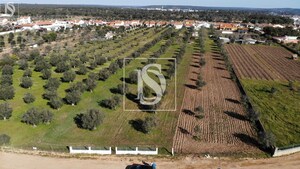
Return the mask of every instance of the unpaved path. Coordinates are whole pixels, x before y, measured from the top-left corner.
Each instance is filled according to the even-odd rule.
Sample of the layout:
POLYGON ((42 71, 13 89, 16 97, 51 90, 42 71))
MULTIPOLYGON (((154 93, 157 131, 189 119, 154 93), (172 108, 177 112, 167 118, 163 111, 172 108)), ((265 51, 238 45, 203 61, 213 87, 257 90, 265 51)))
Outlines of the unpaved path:
POLYGON ((136 163, 141 163, 142 159, 148 162, 155 161, 157 164, 159 169, 218 169, 216 168, 228 169, 236 168, 243 169, 300 169, 300 153, 288 156, 275 158, 261 159, 236 159, 222 158, 220 161, 219 159, 192 157, 193 156, 182 157, 174 159, 168 158, 140 157, 142 156, 128 157, 123 156, 119 157, 113 156, 92 157, 95 159, 62 158, 44 157, 35 155, 19 154, 14 153, 0 152, 0 169, 126 169, 127 166, 136 163))

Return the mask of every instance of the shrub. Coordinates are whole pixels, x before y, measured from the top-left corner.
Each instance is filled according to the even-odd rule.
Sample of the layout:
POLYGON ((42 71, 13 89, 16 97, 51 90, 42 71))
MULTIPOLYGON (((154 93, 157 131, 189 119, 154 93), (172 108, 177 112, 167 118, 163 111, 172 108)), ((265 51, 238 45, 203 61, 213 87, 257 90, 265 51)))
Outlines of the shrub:
POLYGON ((278 89, 274 87, 272 87, 270 91, 271 94, 273 95, 277 93, 278 89))
POLYGON ((288 85, 290 90, 293 91, 297 91, 298 90, 297 87, 293 81, 289 81, 289 84, 288 85))
POLYGON ((196 82, 196 85, 198 89, 203 87, 207 84, 206 83, 202 78, 203 77, 199 76, 196 82))
POLYGON ((1 134, 0 137, 0 145, 5 145, 9 144, 10 140, 10 137, 9 136, 5 134, 1 134))
POLYGON ((276 139, 273 133, 266 131, 268 132, 260 132, 258 135, 259 139, 259 143, 261 144, 263 148, 267 149, 273 147, 271 146, 275 146, 276 139))
POLYGON ((33 103, 35 100, 35 96, 30 93, 26 93, 23 98, 23 101, 28 104, 29 103, 33 103))
POLYGON ((199 125, 197 125, 194 127, 194 131, 195 135, 194 134, 193 139, 198 140, 200 140, 200 137, 201 129, 199 125))
POLYGON ((202 107, 200 106, 199 106, 195 108, 195 117, 199 119, 202 119, 204 117, 203 113, 204 111, 202 107))
POLYGON ((201 65, 199 66, 203 66, 207 63, 206 62, 204 58, 201 58, 199 64, 201 65))

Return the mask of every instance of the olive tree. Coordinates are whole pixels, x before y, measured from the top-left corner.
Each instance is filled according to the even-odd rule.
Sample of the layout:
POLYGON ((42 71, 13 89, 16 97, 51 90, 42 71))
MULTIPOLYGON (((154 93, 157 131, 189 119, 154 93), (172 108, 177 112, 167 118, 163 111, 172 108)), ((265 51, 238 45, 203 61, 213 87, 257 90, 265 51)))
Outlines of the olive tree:
POLYGON ((88 79, 85 79, 84 84, 85 82, 86 90, 87 90, 91 92, 97 87, 97 83, 95 79, 90 78, 86 78, 88 79))
POLYGON ((28 104, 29 103, 33 103, 35 100, 35 96, 30 93, 26 93, 23 98, 23 101, 28 104))
POLYGON ((116 95, 114 96, 109 99, 102 100, 100 103, 101 106, 104 107, 111 109, 116 109, 117 106, 121 103, 121 99, 117 96, 116 95))
POLYGON ((142 126, 143 132, 147 134, 147 133, 151 133, 150 132, 153 128, 157 126, 157 119, 154 117, 146 117, 142 124, 142 126))
POLYGON ((13 67, 10 65, 4 65, 2 68, 2 75, 12 75, 13 73, 13 67))
POLYGON ((28 64, 27 60, 23 59, 22 59, 18 62, 19 66, 19 69, 24 70, 26 70, 28 68, 28 64))
POLYGON ((20 83, 21 87, 25 88, 29 88, 32 87, 33 83, 30 77, 22 77, 21 80, 21 85, 20 83))
POLYGON ((0 78, 0 84, 3 85, 12 85, 13 84, 13 80, 12 75, 2 75, 0 78))
POLYGON ((32 72, 31 69, 26 69, 23 74, 23 77, 31 77, 32 76, 32 72))
POLYGON ((45 80, 50 78, 52 74, 51 70, 49 69, 44 69, 41 71, 42 75, 41 74, 42 79, 44 79, 45 80))
POLYGON ((5 120, 10 118, 12 114, 13 110, 10 106, 9 103, 5 102, 5 103, 0 104, 0 120, 5 120))
POLYGON ((103 69, 99 71, 99 79, 104 81, 109 78, 109 77, 111 74, 111 72, 107 69, 103 69))
POLYGON ((50 106, 54 109, 60 109, 63 105, 63 101, 60 97, 56 96, 52 97, 51 96, 49 103, 50 106))
POLYGON ((129 82, 132 84, 136 84, 138 80, 138 73, 135 71, 134 71, 130 73, 129 76, 129 82))
POLYGON ((43 86, 47 89, 55 89, 55 90, 59 88, 57 87, 59 87, 61 82, 60 82, 58 78, 49 78, 45 85, 43 86))
POLYGON ((74 81, 76 77, 76 73, 74 71, 70 70, 63 73, 62 81, 63 80, 65 82, 73 82, 74 81))
POLYGON ((33 107, 26 111, 27 112, 23 114, 22 119, 21 121, 27 124, 29 124, 35 126, 41 123, 50 123, 52 121, 53 117, 53 113, 51 111, 44 109, 45 110, 40 110, 36 108, 33 107))
POLYGON ((75 118, 75 121, 78 127, 85 129, 91 130, 95 130, 103 121, 104 117, 104 113, 103 113, 96 109, 88 109, 86 113, 77 115, 75 118))
POLYGON ((8 85, 1 85, 0 88, 0 94, 1 92, 0 96, 0 100, 6 100, 13 99, 14 95, 15 95, 15 91, 13 87, 14 86, 8 85))
POLYGON ((73 91, 67 92, 65 99, 67 103, 72 105, 73 106, 75 105, 80 101, 81 97, 81 92, 77 90, 73 91))

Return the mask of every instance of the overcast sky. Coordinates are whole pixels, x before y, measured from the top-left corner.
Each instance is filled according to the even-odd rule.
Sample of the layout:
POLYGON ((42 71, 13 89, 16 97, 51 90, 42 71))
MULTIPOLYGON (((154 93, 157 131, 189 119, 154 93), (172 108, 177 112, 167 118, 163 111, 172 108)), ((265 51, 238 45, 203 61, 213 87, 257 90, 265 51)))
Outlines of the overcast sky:
MULTIPOLYGON (((15 0, 17 2, 22 3, 55 4, 87 4, 110 5, 127 5, 132 6, 132 5, 136 6, 151 5, 186 5, 203 6, 226 7, 247 7, 270 8, 300 8, 300 0, 15 0)), ((11 0, 12 3, 14 0, 11 0)), ((4 0, 0 0, 0 2, 2 1, 4 0)))

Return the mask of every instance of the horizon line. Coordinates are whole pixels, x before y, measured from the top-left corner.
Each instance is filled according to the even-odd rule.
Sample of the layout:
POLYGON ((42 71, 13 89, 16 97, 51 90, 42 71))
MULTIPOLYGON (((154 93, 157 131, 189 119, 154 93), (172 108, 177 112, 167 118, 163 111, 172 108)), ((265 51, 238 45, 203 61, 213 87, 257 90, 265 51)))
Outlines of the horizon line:
MULTIPOLYGON (((140 7, 158 6, 166 6, 183 7, 194 7, 211 8, 223 8, 240 9, 299 9, 300 11, 300 8, 286 7, 250 7, 243 7, 225 6, 207 6, 189 5, 113 5, 95 4, 81 4, 77 3, 73 4, 65 4, 45 3, 16 3, 20 5, 22 4, 29 5, 62 5, 69 6, 73 5, 82 6, 98 6, 115 7, 137 7, 142 8, 140 7)), ((4 4, 5 3, 0 3, 0 4, 4 4)))

